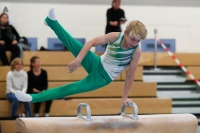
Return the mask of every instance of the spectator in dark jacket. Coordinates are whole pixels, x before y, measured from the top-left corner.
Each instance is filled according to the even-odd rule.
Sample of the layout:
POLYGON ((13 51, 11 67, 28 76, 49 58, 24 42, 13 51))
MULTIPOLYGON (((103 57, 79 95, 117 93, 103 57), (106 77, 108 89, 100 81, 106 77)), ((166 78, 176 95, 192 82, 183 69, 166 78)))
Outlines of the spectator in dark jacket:
MULTIPOLYGON (((40 92, 44 91, 48 89, 48 78, 47 73, 43 68, 42 70, 41 65, 40 58, 37 56, 33 56, 30 61, 30 71, 28 71, 28 92, 29 94, 33 94, 42 93, 40 92)), ((48 117, 49 115, 50 108, 51 106, 52 100, 48 100, 50 101, 46 101, 45 112, 45 116, 48 117)), ((39 116, 39 113, 41 102, 40 102, 33 104, 35 105, 34 110, 34 116, 37 117, 39 116)))
POLYGON ((112 7, 108 9, 106 14, 107 20, 106 30, 105 32, 106 34, 112 32, 121 32, 121 24, 124 24, 126 21, 125 14, 124 10, 120 8, 121 1, 119 0, 113 0, 112 3, 112 7))
POLYGON ((13 59, 17 57, 20 57, 20 50, 18 46, 18 44, 20 37, 18 33, 15 28, 11 25, 9 23, 8 19, 8 15, 6 13, 2 13, 0 16, 0 58, 4 66, 8 66, 10 63, 9 63, 7 58, 6 53, 7 50, 11 51, 12 55, 11 56, 11 63, 12 61, 13 59))

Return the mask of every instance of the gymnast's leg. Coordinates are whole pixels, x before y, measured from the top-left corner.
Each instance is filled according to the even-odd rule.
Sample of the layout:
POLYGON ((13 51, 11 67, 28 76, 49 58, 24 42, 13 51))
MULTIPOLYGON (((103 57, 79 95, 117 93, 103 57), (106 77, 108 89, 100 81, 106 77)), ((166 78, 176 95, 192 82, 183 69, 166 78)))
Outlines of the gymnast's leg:
MULTIPOLYGON (((77 56, 82 48, 83 48, 83 44, 82 44, 71 36, 59 23, 54 13, 54 8, 52 7, 49 11, 48 15, 45 20, 45 24, 49 26, 55 33, 57 36, 61 41, 74 56, 74 57, 78 57, 77 56)), ((100 60, 99 56, 98 56, 91 51, 89 51, 82 61, 81 64, 87 72, 88 73, 89 73, 95 69, 100 61, 100 60)))
POLYGON ((64 97, 67 96, 81 93, 86 92, 92 91, 100 88, 110 83, 111 81, 105 79, 102 75, 98 70, 94 70, 96 71, 91 72, 87 77, 77 82, 76 82, 62 86, 57 87, 55 88, 49 89, 43 92, 36 94, 27 94, 20 91, 17 91, 15 94, 15 95, 19 101, 30 102, 34 102, 32 103, 45 101, 50 100, 51 100, 64 97))

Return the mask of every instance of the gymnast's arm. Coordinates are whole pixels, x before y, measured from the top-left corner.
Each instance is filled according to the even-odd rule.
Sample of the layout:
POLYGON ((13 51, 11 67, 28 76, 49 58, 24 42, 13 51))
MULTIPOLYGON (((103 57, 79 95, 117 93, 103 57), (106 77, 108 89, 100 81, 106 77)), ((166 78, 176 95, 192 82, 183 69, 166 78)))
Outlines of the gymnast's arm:
POLYGON ((141 52, 139 48, 137 48, 134 54, 129 67, 126 78, 124 87, 124 91, 122 96, 122 100, 125 105, 127 106, 127 102, 131 102, 130 98, 129 100, 128 98, 128 94, 132 85, 133 81, 134 81, 134 77, 136 69, 138 65, 139 57, 140 59, 141 52))
POLYGON ((69 71, 70 73, 76 70, 86 55, 92 47, 107 44, 105 43, 113 42, 118 38, 119 34, 119 32, 113 32, 102 36, 99 36, 87 42, 83 47, 74 61, 71 62, 68 67, 69 69, 69 71))

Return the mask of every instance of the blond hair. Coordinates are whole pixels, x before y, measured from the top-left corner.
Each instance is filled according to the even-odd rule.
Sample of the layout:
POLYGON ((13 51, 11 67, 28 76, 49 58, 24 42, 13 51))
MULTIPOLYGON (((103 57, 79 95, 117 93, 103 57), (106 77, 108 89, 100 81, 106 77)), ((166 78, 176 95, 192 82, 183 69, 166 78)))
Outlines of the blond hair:
POLYGON ((23 62, 22 59, 18 58, 15 58, 11 63, 11 70, 13 71, 14 70, 16 65, 17 65, 21 62, 23 66, 23 62))
POLYGON ((147 30, 144 24, 141 22, 137 20, 135 21, 133 21, 129 22, 127 26, 126 27, 127 35, 133 36, 139 40, 143 40, 146 39, 147 34, 147 30))

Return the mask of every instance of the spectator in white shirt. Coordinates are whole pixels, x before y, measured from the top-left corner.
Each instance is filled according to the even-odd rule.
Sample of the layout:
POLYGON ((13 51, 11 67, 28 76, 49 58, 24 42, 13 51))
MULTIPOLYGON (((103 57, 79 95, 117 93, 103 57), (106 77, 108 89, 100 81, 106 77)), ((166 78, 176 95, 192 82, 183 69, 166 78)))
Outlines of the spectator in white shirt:
MULTIPOLYGON (((11 63, 11 72, 10 70, 7 74, 6 85, 7 83, 6 92, 6 99, 10 101, 12 103, 11 110, 11 117, 15 119, 20 116, 19 115, 15 113, 17 113, 18 106, 20 102, 20 100, 19 102, 15 96, 15 91, 19 90, 25 92, 26 94, 27 88, 27 84, 28 78, 27 74, 23 69, 23 63, 21 59, 19 58, 15 58, 11 63)), ((27 117, 31 117, 32 116, 30 104, 29 102, 24 102, 24 106, 26 111, 26 115, 27 117)))

